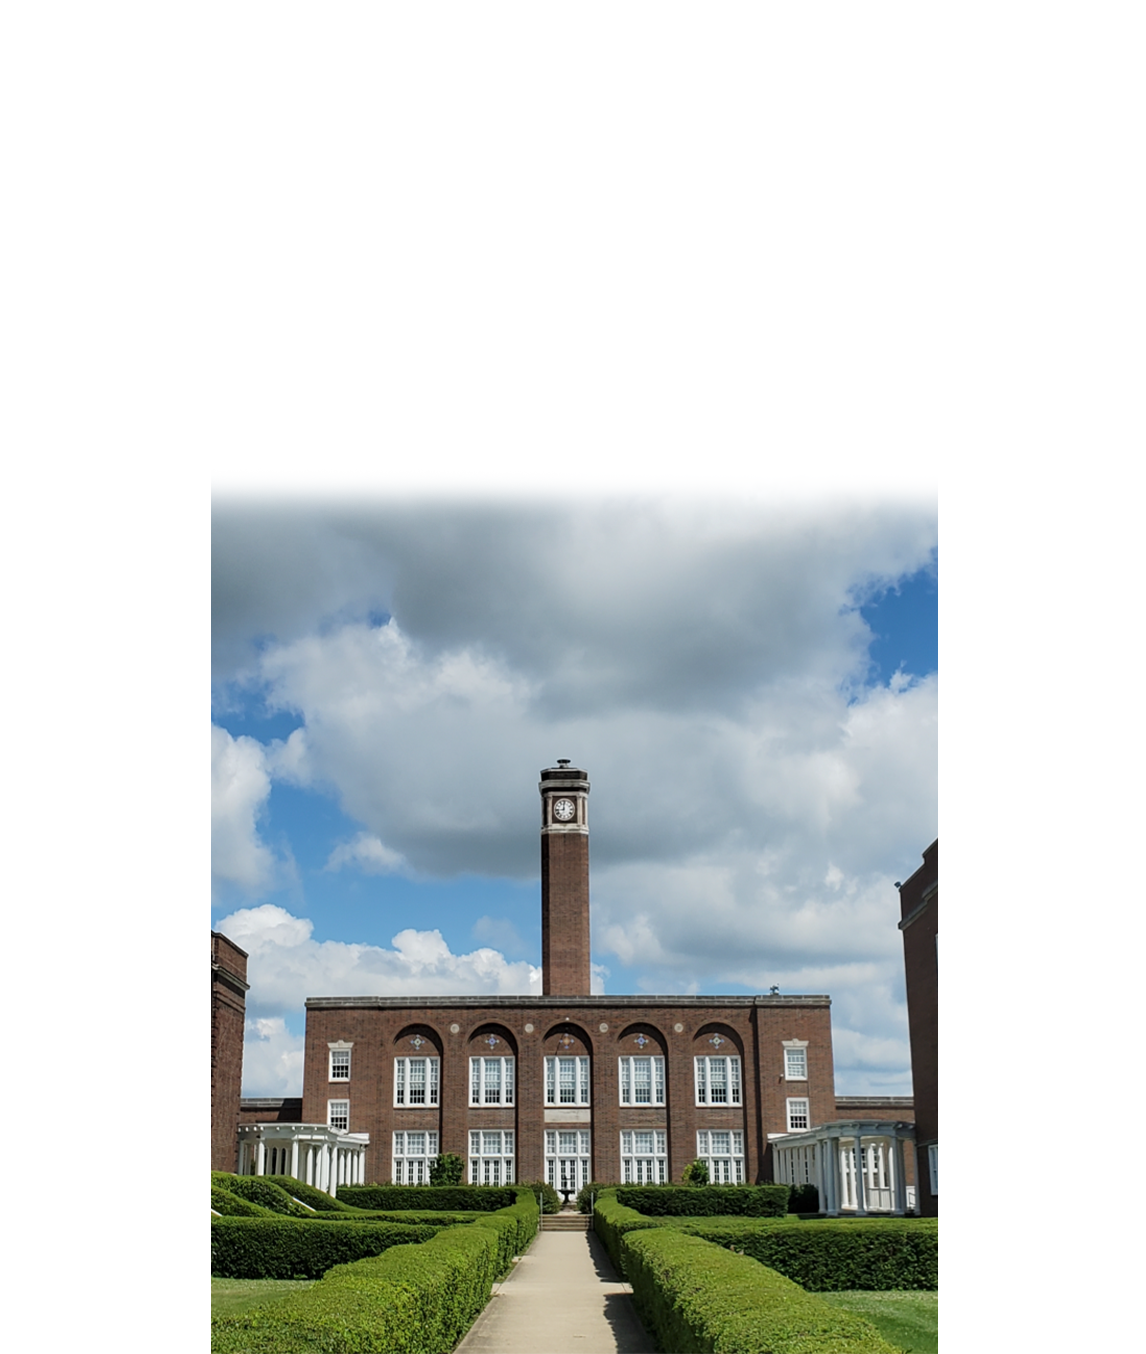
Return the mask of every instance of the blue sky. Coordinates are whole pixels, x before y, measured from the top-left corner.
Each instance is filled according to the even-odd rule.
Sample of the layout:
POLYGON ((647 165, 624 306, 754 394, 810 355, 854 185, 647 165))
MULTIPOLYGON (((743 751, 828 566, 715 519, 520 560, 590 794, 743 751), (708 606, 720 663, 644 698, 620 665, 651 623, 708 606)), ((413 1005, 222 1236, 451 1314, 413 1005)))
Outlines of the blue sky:
POLYGON ((216 759, 216 865, 211 919, 252 952, 246 1093, 296 1091, 306 996, 409 991, 524 991, 540 956, 536 782, 542 766, 569 755, 590 770, 593 948, 600 991, 828 991, 836 1000, 837 1081, 840 1091, 907 1093, 903 1001, 892 879, 906 877, 935 833, 934 708, 937 673, 937 569, 933 513, 813 511, 795 532, 779 515, 715 505, 702 514, 650 503, 593 507, 274 510, 218 504, 216 515, 216 666, 212 708, 216 759), (667 835, 643 808, 642 763, 667 741, 682 758, 667 835), (539 540, 560 540, 578 572, 555 578, 527 567, 539 540), (873 909, 890 929, 876 944, 840 942, 842 926, 871 929, 873 909), (772 759, 787 763, 805 807, 797 810, 772 759), (484 770, 458 799, 454 785, 478 761, 484 770), (744 926, 761 932, 746 961, 744 926), (743 739, 756 740, 755 761, 744 761, 743 739))

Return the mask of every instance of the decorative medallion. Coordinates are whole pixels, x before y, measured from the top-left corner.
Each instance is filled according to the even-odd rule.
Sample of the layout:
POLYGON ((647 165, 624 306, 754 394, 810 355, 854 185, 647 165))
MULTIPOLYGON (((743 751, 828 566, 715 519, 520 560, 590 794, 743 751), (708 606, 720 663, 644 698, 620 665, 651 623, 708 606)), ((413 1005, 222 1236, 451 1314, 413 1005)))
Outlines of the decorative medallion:
POLYGON ((428 1041, 420 1035, 415 1035, 409 1039, 409 1043, 417 1050, 420 1050, 423 1044, 428 1041))
POLYGON ((652 1042, 642 1031, 633 1040, 642 1051, 645 1045, 652 1042))
POLYGON ((674 1024, 674 1032, 678 1033, 678 1034, 683 1032, 684 1028, 683 1024, 678 1022, 679 1023, 674 1024))
POLYGON ((607 1022, 601 1022, 599 1026, 600 1033, 605 1033, 608 1031, 609 1027, 607 1022))
POLYGON ((575 1039, 566 1031, 558 1041, 558 1046, 565 1050, 568 1050, 575 1046, 575 1039))
POLYGON ((531 1023, 525 1023, 524 1029, 526 1033, 534 1033, 534 1025, 531 1023))
POLYGON ((458 1034, 460 1031, 460 1027, 457 1023, 453 1023, 449 1026, 451 1034, 458 1034))
POLYGON ((709 1041, 712 1046, 718 1048, 727 1040, 718 1034, 713 1034, 709 1041))
POLYGON ((502 1041, 495 1035, 491 1033, 481 1042, 485 1043, 492 1049, 502 1041))

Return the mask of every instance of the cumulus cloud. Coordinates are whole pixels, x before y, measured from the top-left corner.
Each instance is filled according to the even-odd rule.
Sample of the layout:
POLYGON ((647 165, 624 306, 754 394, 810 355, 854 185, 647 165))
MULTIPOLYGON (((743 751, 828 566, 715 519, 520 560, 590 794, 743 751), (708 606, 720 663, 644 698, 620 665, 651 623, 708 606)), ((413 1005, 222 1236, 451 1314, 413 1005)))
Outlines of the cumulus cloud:
POLYGON ((339 843, 331 853, 324 868, 329 871, 337 871, 346 866, 354 867, 366 873, 393 873, 401 870, 405 862, 400 854, 385 846, 375 834, 362 832, 349 842, 339 843))
POLYGON ((392 950, 373 945, 313 940, 313 923, 271 903, 237 911, 214 926, 249 953, 247 1009, 261 1017, 274 1017, 302 1009, 307 996, 402 996, 466 994, 525 995, 541 991, 541 970, 525 962, 510 962, 497 950, 481 947, 467 954, 453 954, 439 932, 405 929, 392 938, 392 950))
POLYGON ((250 892, 255 892, 268 886, 274 874, 275 857, 258 835, 258 819, 270 792, 271 782, 266 765, 266 748, 256 740, 248 737, 234 738, 225 730, 212 725, 212 871, 214 880, 233 883, 250 892))
POLYGON ((245 1021, 242 1092, 245 1097, 292 1097, 302 1095, 305 1038, 290 1034, 282 1017, 257 1017, 245 1021))

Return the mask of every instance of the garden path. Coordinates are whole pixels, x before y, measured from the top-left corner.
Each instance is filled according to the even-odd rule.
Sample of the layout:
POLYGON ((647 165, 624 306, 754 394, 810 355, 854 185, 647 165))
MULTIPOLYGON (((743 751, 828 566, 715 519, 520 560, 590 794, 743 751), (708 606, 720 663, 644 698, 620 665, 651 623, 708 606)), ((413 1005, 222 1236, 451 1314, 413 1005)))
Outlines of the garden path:
POLYGON ((526 1254, 520 1257, 506 1281, 495 1287, 490 1301, 457 1349, 456 1354, 653 1354, 656 1346, 642 1325, 633 1306, 630 1287, 619 1280, 601 1242, 593 1232, 541 1231, 526 1254))

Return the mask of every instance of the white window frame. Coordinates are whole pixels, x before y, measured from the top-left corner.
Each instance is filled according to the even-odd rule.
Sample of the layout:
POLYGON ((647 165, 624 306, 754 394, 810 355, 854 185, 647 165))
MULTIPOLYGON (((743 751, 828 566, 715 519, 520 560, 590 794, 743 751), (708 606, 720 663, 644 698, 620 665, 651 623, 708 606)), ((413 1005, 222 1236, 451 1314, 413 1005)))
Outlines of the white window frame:
POLYGON ((697 1055, 694 1059, 694 1072, 696 1096, 696 1104, 723 1107, 740 1107, 743 1103, 740 1055, 697 1055), (726 1099, 712 1099, 714 1086, 713 1071, 718 1064, 723 1064, 722 1073, 726 1099))
POLYGON ((429 1184, 429 1167, 439 1154, 439 1135, 437 1131, 425 1130, 398 1130, 393 1133, 392 1182, 398 1185, 429 1184), (424 1151, 408 1150, 422 1145, 424 1151))
POLYGON ((788 1097, 786 1103, 787 1132, 801 1132, 806 1131, 811 1128, 810 1109, 810 1103, 808 1097, 788 1097), (801 1117, 804 1122, 798 1122, 801 1117))
POLYGON ((478 1108, 488 1106, 512 1106, 515 1102, 515 1058, 511 1056, 488 1056, 476 1055, 470 1057, 470 1108, 478 1108), (495 1096, 490 1071, 490 1064, 498 1064, 498 1083, 495 1096))
POLYGON ((937 1142, 932 1144, 928 1145, 928 1157, 929 1179, 930 1189, 932 1196, 937 1197, 937 1153, 938 1149, 937 1142))
POLYGON ((807 1053, 808 1041, 792 1040, 787 1040, 783 1042, 784 1056, 784 1071, 785 1079, 791 1081, 808 1081, 808 1057, 807 1053))
POLYGON ((664 1106, 666 1102, 665 1093, 665 1058, 661 1055, 627 1055, 618 1058, 618 1081, 620 1104, 629 1107, 664 1106), (637 1100, 637 1064, 649 1064, 649 1100, 637 1100))
POLYGON ((552 1055, 544 1058, 545 1086, 545 1106, 564 1107, 585 1107, 590 1105, 590 1058, 583 1055, 552 1055), (572 1064, 574 1099, 561 1099, 561 1093, 567 1083, 563 1081, 561 1074, 565 1069, 562 1064, 572 1064))
POLYGON ((348 1099, 339 1099, 335 1100, 328 1100, 328 1126, 340 1132, 348 1132, 349 1128, 350 1103, 348 1099), (336 1118, 345 1121, 340 1124, 336 1122, 336 1118))
POLYGON ((620 1132, 622 1179, 623 1184, 668 1184, 667 1133, 662 1129, 643 1130, 637 1129, 627 1129, 620 1132), (652 1140, 652 1151, 646 1150, 649 1145, 648 1139, 652 1140))
POLYGON ((485 1129, 470 1129, 469 1134, 469 1183, 500 1185, 514 1183, 514 1156, 515 1130, 485 1129))
POLYGON ((554 1189, 578 1191, 591 1179, 591 1131, 584 1128, 558 1128, 544 1130, 545 1179, 554 1189), (568 1173, 572 1167, 572 1179, 568 1173), (571 1146, 568 1138, 574 1139, 571 1146))
POLYGON ((351 1056, 352 1044, 347 1042, 329 1043, 328 1081, 349 1082, 351 1078, 351 1056))
POLYGON ((440 1099, 440 1058, 436 1056, 397 1056, 394 1061, 394 1106, 398 1108, 424 1109, 438 1106, 440 1099), (415 1101, 410 1098, 413 1093, 412 1070, 414 1064, 425 1064, 423 1085, 425 1098, 415 1101))
POLYGON ((697 1131, 697 1158, 705 1161, 708 1167, 710 1184, 742 1184, 745 1180, 745 1160, 742 1130, 709 1129, 697 1131))

